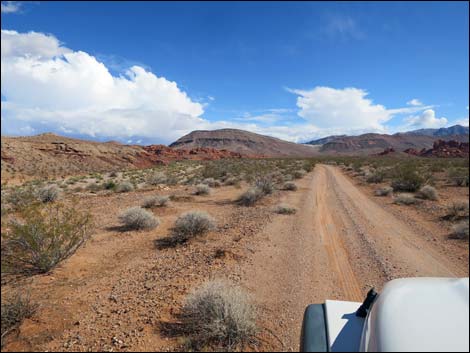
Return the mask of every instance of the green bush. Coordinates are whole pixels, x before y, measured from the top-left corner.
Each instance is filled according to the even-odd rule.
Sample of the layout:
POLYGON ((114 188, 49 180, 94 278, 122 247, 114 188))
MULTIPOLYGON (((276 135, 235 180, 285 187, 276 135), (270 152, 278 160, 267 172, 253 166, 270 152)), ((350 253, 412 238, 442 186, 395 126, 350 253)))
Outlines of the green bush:
POLYGON ((45 273, 55 267, 58 263, 72 255, 86 240, 89 236, 91 231, 91 217, 89 213, 81 212, 74 208, 70 208, 57 204, 43 207, 33 206, 23 211, 21 221, 14 220, 9 223, 9 230, 3 235, 2 244, 2 273, 24 274, 45 273))
POLYGON ((469 186, 469 169, 467 168, 451 168, 448 172, 448 177, 449 181, 455 185, 460 186, 469 186))
POLYGON ((415 168, 410 165, 406 165, 402 166, 398 166, 395 171, 394 176, 391 183, 392 188, 396 191, 412 192, 416 192, 422 185, 424 181, 422 177, 415 168))

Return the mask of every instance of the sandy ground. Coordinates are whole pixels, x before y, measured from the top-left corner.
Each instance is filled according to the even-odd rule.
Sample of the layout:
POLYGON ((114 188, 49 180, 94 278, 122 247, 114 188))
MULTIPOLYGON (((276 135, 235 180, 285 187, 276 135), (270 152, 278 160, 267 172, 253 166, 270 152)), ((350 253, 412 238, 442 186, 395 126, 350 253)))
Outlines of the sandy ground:
MULTIPOLYGON (((373 286, 380 290, 384 283, 392 278, 418 276, 468 276, 468 242, 447 239, 447 227, 416 211, 409 212, 383 199, 374 198, 366 187, 346 176, 336 166, 317 165, 312 173, 295 183, 300 187, 296 192, 281 191, 263 200, 260 205, 250 208, 236 206, 233 201, 242 190, 229 187, 215 189, 212 195, 183 202, 173 202, 169 208, 154 210, 163 223, 155 230, 140 232, 121 232, 118 227, 117 216, 121 210, 140 203, 149 192, 122 194, 84 199, 80 205, 92 210, 99 221, 93 239, 49 275, 29 279, 32 298, 40 302, 41 308, 34 317, 25 321, 16 334, 11 336, 3 350, 129 351, 134 350, 151 351, 179 349, 180 339, 164 337, 157 329, 159 323, 172 321, 187 292, 209 278, 224 277, 241 284, 248 290, 259 307, 259 322, 264 329, 260 345, 253 350, 298 350, 300 329, 303 312, 308 303, 321 303, 326 299, 361 301, 367 291, 373 286), (191 209, 205 210, 217 219, 219 229, 203 238, 174 249, 155 249, 154 240, 166 236, 177 215, 191 209), (272 209, 281 201, 299 209, 295 215, 277 215, 272 209)), ((10 290, 8 285, 1 292, 10 290)))

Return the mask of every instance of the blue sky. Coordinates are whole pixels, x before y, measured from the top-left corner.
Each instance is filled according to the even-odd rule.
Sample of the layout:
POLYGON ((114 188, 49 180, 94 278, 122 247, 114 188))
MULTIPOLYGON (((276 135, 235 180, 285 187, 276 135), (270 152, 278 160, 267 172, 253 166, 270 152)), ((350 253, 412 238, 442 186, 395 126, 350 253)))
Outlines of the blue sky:
POLYGON ((294 141, 301 141, 336 133, 393 132, 425 127, 448 126, 458 122, 468 125, 469 8, 467 2, 271 2, 45 2, 23 3, 2 1, 2 134, 32 134, 48 131, 100 140, 109 139, 146 143, 168 143, 193 129, 241 128, 294 141))

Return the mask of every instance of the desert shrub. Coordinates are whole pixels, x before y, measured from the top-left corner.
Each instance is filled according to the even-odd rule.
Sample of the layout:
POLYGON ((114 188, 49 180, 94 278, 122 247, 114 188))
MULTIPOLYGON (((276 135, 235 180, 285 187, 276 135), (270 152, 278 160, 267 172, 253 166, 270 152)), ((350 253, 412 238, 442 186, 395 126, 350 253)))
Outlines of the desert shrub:
POLYGON ((109 177, 112 178, 116 178, 118 175, 117 171, 113 171, 109 173, 109 177))
POLYGON ((59 198, 60 194, 60 189, 57 185, 53 184, 52 185, 48 185, 42 188, 38 191, 38 197, 41 202, 46 203, 53 202, 57 200, 59 198))
POLYGON ((2 202, 5 197, 7 205, 13 210, 20 210, 25 208, 37 202, 37 198, 36 195, 31 187, 26 187, 24 188, 15 188, 5 195, 2 195, 2 202))
POLYGON ((469 186, 469 172, 468 168, 451 168, 448 172, 448 178, 451 183, 458 186, 469 186))
POLYGON ((159 222, 158 218, 154 216, 151 212, 145 210, 140 207, 131 207, 119 215, 119 220, 123 223, 126 228, 131 229, 137 230, 146 229, 152 229, 158 226, 159 222))
POLYGON ((183 214, 177 218, 177 219, 172 230, 172 238, 175 243, 183 243, 192 238, 203 234, 215 228, 215 220, 211 216, 204 212, 196 211, 192 211, 183 214))
POLYGON ((426 185, 422 187, 417 194, 417 196, 423 199, 432 200, 438 200, 438 197, 437 190, 433 187, 429 185, 426 185))
POLYGON ((256 323, 256 310, 251 301, 249 296, 240 288, 223 281, 215 280, 206 283, 188 295, 183 306, 181 315, 185 332, 187 332, 192 347, 198 350, 202 348, 217 347, 230 351, 236 348, 243 349, 244 345, 254 340, 258 330, 256 323))
POLYGON ((235 177, 230 177, 228 178, 224 181, 225 186, 226 185, 237 185, 235 184, 239 183, 239 179, 235 177))
POLYGON ((52 269, 61 261, 72 255, 89 237, 91 229, 91 217, 89 213, 81 212, 73 208, 68 208, 63 205, 56 204, 43 207, 33 206, 23 211, 21 221, 15 220, 10 222, 8 231, 2 235, 2 272, 22 274, 45 273, 52 269))
POLYGON ((3 347, 4 342, 4 338, 7 334, 21 325, 24 319, 29 318, 34 314, 37 309, 37 305, 31 301, 30 296, 26 294, 15 292, 14 294, 9 296, 9 298, 2 298, 1 309, 1 346, 3 347))
POLYGON ((292 191, 296 191, 297 189, 297 185, 293 182, 288 181, 283 184, 283 189, 285 190, 292 191))
POLYGON ((86 189, 92 193, 95 193, 99 191, 103 190, 104 186, 99 184, 93 183, 88 185, 87 185, 86 189))
POLYGON ((147 178, 146 182, 150 185, 156 185, 163 184, 167 183, 168 179, 165 173, 161 172, 155 172, 150 175, 147 178))
POLYGON ((469 238, 469 222, 470 221, 466 220, 456 224, 452 227, 452 231, 451 236, 455 238, 468 240, 469 238))
POLYGON ((304 163, 303 168, 306 172, 310 172, 314 169, 315 163, 316 162, 311 161, 307 161, 305 162, 304 163))
POLYGON ((241 194, 237 200, 238 203, 244 206, 251 206, 255 204, 256 202, 262 198, 264 194, 263 193, 259 188, 253 187, 244 192, 242 195, 241 194))
POLYGON ((417 170, 411 165, 405 165, 397 167, 391 185, 395 191, 415 192, 420 188, 424 180, 419 174, 417 170))
POLYGON ((285 204, 281 204, 276 207, 276 213, 281 214, 295 214, 297 210, 294 208, 290 206, 285 204))
POLYGON ((151 197, 146 197, 143 201, 142 207, 146 208, 163 207, 167 206, 167 205, 169 201, 169 197, 167 196, 149 196, 151 197))
POLYGON ((301 169, 299 170, 297 170, 293 172, 293 176, 295 179, 299 179, 304 177, 305 176, 307 172, 305 170, 301 169))
POLYGON ((201 184, 204 184, 209 186, 210 187, 214 187, 215 185, 215 179, 213 178, 207 178, 203 180, 201 184))
POLYGON ((116 188, 116 191, 120 193, 129 192, 134 190, 134 187, 132 183, 124 181, 124 182, 119 183, 116 188))
POLYGON ((108 181, 103 184, 104 189, 109 190, 114 190, 116 187, 116 183, 113 181, 108 181))
POLYGON ((367 173, 366 172, 365 178, 366 176, 366 182, 371 183, 381 183, 384 179, 384 172, 379 170, 376 171, 367 173))
POLYGON ((273 193, 274 189, 274 184, 271 178, 268 178, 265 177, 261 178, 257 178, 255 181, 255 187, 261 191, 264 195, 268 195, 273 193))
POLYGON ((461 218, 469 217, 469 202, 467 201, 456 201, 454 202, 453 202, 448 206, 446 215, 443 217, 445 218, 453 220, 461 218))
POLYGON ((382 187, 384 188, 380 188, 375 191, 375 195, 378 196, 388 196, 392 194, 394 190, 393 189, 392 187, 382 187))
POLYGON ((410 205, 418 203, 418 200, 411 194, 400 194, 395 197, 394 202, 396 204, 410 205))
POLYGON ((198 195, 206 195, 210 194, 210 187, 208 185, 204 184, 198 184, 197 186, 196 184, 196 189, 195 194, 198 195))

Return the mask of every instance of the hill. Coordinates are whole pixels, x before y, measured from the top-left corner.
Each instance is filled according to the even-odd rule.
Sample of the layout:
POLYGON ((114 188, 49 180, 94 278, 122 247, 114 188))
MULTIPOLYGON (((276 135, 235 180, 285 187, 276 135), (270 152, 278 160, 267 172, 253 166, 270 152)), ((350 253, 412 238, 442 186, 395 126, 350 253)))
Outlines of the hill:
POLYGON ((300 157, 317 155, 318 153, 314 147, 290 142, 275 138, 237 129, 221 129, 212 131, 202 130, 194 131, 182 137, 169 146, 176 149, 185 148, 208 147, 219 149, 223 149, 247 155, 261 155, 267 157, 300 157))
POLYGON ((2 136, 1 143, 1 170, 2 182, 12 180, 28 179, 35 177, 52 177, 74 175, 95 172, 151 167, 152 165, 165 164, 170 161, 187 159, 198 160, 208 160, 226 158, 242 158, 242 154, 230 151, 207 148, 182 149, 178 150, 162 145, 139 146, 135 145, 126 145, 111 141, 103 143, 65 137, 49 133, 26 137, 14 137, 2 136))

